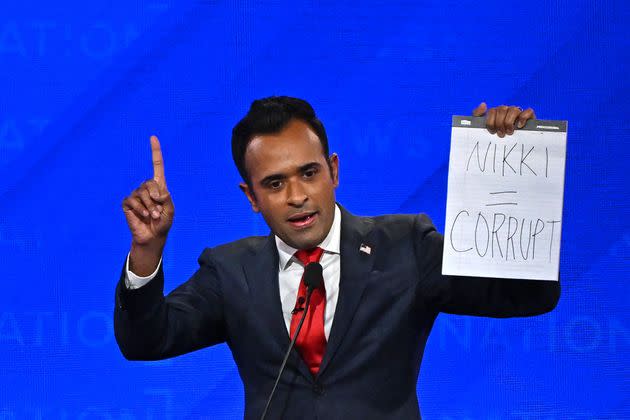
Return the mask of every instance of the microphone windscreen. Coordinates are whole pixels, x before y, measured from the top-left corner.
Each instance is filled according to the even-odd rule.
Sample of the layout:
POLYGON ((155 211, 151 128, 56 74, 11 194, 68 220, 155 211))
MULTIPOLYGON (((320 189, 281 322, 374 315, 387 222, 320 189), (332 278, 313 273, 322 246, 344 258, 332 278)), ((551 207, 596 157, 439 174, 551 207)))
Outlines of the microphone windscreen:
POLYGON ((316 262, 310 262, 305 268, 304 277, 303 277, 305 285, 308 289, 314 289, 318 288, 323 281, 323 269, 320 263, 316 262))

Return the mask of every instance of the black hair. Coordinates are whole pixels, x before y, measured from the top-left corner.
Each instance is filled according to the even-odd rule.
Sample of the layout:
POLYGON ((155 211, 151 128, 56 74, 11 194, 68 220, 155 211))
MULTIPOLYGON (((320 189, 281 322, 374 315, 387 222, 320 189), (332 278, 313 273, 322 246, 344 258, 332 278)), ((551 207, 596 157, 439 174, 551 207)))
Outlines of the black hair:
POLYGON ((312 106, 306 100, 285 96, 273 96, 253 101, 247 114, 233 127, 231 144, 233 160, 243 180, 251 186, 245 163, 245 155, 248 144, 256 135, 277 133, 283 130, 291 120, 298 119, 308 124, 319 138, 326 161, 328 162, 329 149, 327 136, 322 122, 318 119, 312 106))

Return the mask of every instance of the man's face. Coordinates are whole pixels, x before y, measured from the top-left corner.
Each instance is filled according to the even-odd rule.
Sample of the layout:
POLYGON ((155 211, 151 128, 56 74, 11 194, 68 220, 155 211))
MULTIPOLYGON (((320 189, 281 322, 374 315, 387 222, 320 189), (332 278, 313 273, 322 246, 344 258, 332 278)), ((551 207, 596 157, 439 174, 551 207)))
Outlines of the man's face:
POLYGON ((333 223, 335 204, 335 190, 338 185, 338 157, 334 154, 329 158, 331 169, 325 158, 320 140, 308 124, 300 120, 294 119, 279 133, 255 136, 248 145, 245 156, 245 165, 250 178, 251 187, 245 183, 241 183, 240 187, 246 195, 255 212, 261 212, 270 229, 287 244, 298 249, 310 249, 320 244, 327 235, 333 223))

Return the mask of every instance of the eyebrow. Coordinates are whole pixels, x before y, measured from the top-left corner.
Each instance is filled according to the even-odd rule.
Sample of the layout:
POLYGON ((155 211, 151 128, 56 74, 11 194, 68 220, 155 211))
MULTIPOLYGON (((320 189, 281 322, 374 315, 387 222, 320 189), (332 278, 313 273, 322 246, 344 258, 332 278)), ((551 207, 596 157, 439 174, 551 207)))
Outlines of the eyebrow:
MULTIPOLYGON (((286 179, 288 177, 282 173, 278 173, 276 174, 272 174, 267 176, 260 181, 260 185, 266 185, 273 181, 286 179)), ((303 165, 298 168, 298 172, 302 173, 310 169, 320 169, 322 165, 317 162, 310 162, 304 165, 303 165)))

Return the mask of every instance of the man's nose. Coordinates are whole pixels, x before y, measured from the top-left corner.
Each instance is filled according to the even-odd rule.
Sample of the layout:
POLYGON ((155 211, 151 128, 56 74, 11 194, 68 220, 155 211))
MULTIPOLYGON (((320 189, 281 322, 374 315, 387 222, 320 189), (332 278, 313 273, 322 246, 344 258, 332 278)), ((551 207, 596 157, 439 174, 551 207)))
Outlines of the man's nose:
POLYGON ((287 203, 292 206, 296 206, 298 207, 303 205, 308 199, 308 195, 307 195, 303 185, 298 181, 293 181, 288 183, 287 190, 287 203))

